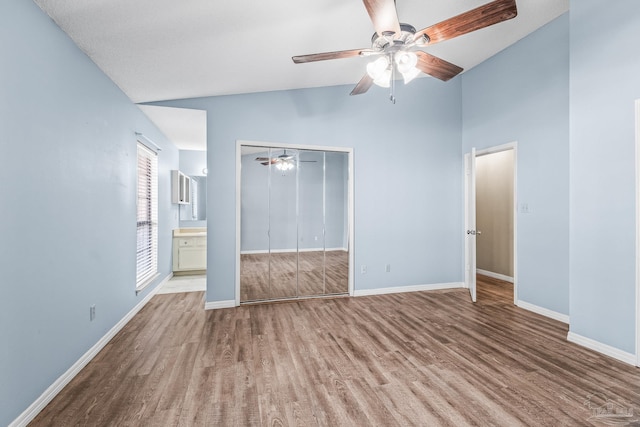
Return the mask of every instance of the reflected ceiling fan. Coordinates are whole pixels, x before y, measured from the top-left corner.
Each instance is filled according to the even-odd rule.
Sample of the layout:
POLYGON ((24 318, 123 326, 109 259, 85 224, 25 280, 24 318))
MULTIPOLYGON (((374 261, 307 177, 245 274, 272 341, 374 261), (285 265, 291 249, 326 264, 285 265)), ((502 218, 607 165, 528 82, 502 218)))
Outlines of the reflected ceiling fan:
MULTIPOLYGON (((281 155, 274 157, 256 157, 255 160, 266 166, 270 165, 274 165, 278 170, 285 171, 293 169, 295 166, 295 155, 287 154, 286 148, 281 155)), ((317 161, 315 160, 298 160, 299 162, 314 163, 317 161)))
POLYGON ((393 86, 396 72, 401 74, 406 84, 422 72, 444 81, 451 79, 463 71, 461 67, 429 54, 419 49, 450 39, 514 18, 517 14, 516 0, 496 0, 418 31, 411 25, 399 22, 394 0, 363 0, 366 9, 372 21, 375 31, 372 37, 371 48, 354 49, 296 56, 292 57, 295 64, 360 56, 378 57, 367 65, 367 71, 349 95, 358 95, 364 93, 374 84, 383 87, 391 87, 391 101, 395 103, 393 86))

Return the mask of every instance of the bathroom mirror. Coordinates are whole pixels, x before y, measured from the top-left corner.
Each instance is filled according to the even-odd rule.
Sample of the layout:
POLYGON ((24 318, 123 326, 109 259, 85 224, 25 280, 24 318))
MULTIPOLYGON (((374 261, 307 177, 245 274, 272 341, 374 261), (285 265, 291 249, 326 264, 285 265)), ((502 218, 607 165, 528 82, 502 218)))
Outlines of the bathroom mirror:
POLYGON ((206 220, 206 208, 207 180, 207 176, 191 176, 191 203, 184 205, 180 205, 179 212, 179 218, 181 222, 204 221, 206 220))

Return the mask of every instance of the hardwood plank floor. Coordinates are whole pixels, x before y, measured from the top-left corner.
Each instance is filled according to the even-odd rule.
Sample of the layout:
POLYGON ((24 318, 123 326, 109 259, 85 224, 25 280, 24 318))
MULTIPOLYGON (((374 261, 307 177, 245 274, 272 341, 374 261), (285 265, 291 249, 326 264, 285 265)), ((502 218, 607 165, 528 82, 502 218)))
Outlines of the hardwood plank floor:
POLYGON ((295 253, 247 254, 241 254, 240 291, 240 302, 246 302, 263 301, 275 299, 280 299, 348 293, 349 256, 348 252, 338 250, 334 251, 312 251, 295 253))
POLYGON ((422 425, 435 426, 544 426, 603 425, 595 409, 599 404, 634 412, 635 420, 640 412, 640 370, 565 341, 568 326, 513 306, 512 284, 487 278, 478 278, 478 303, 472 304, 466 289, 394 294, 366 297, 306 300, 203 311, 203 292, 156 295, 33 421, 30 426, 251 426, 255 425, 386 426, 422 425))

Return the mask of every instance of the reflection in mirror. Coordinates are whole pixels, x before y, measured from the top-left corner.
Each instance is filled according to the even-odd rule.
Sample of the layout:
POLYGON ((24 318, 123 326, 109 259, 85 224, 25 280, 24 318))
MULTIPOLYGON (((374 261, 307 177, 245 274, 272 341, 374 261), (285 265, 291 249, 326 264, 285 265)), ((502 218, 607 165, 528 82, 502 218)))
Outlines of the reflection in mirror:
POLYGON ((269 259, 269 185, 270 165, 254 160, 258 158, 270 158, 270 152, 268 148, 259 148, 242 146, 241 151, 241 181, 242 185, 241 194, 241 254, 240 267, 241 281, 240 298, 241 302, 266 300, 270 298, 269 259))
POLYGON ((271 157, 277 159, 284 159, 270 166, 269 211, 269 238, 270 260, 271 298, 291 298, 297 296, 297 230, 296 217, 297 209, 296 205, 297 181, 297 170, 296 166, 297 151, 293 150, 282 150, 272 149, 271 157))
POLYGON ((191 191, 191 203, 184 205, 180 205, 179 214, 179 218, 181 222, 190 221, 202 221, 206 220, 206 212, 207 176, 192 176, 190 185, 191 191))
POLYGON ((298 201, 298 239, 299 261, 298 270, 299 296, 321 295, 325 293, 325 247, 324 224, 324 151, 300 151, 299 160, 298 201))
POLYGON ((341 152, 325 152, 325 213, 326 247, 325 269, 326 273, 326 294, 348 293, 349 251, 348 200, 348 154, 341 152))
POLYGON ((348 153, 338 152, 243 146, 241 147, 240 184, 240 302, 249 302, 348 293, 349 273, 348 153))

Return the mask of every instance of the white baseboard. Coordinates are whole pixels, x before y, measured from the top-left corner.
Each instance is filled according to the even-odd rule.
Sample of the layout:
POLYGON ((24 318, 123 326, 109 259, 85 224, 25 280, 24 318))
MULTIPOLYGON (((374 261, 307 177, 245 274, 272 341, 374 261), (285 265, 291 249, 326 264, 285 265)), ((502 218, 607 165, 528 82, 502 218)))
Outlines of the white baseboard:
POLYGON ((516 305, 519 307, 524 309, 567 324, 571 323, 570 322, 570 316, 551 310, 520 300, 518 300, 516 305))
POLYGON ((339 251, 348 252, 348 248, 337 247, 335 248, 318 248, 290 249, 266 250, 254 250, 240 251, 241 255, 265 254, 272 253, 284 253, 307 252, 313 252, 326 251, 324 252, 339 251))
MULTIPOLYGON (((373 289, 355 290, 353 297, 363 296, 378 295, 396 293, 439 290, 446 289, 463 288, 465 283, 459 282, 423 285, 417 285, 397 287, 393 287, 373 289)), ((219 309, 236 307, 236 303, 235 300, 225 300, 221 301, 213 301, 205 303, 205 310, 219 309)))
POLYGON ((148 302, 158 291, 173 275, 169 274, 152 290, 129 312, 115 325, 77 361, 62 375, 51 385, 17 418, 8 427, 24 427, 36 417, 42 410, 108 343, 148 302))
POLYGON ((567 337, 568 341, 613 358, 628 364, 635 366, 637 361, 636 356, 632 354, 594 340, 569 331, 567 337))
POLYGON ((354 297, 363 296, 378 295, 394 293, 414 292, 421 291, 427 291, 447 289, 460 288, 464 288, 464 283, 460 282, 453 282, 449 283, 434 284, 422 285, 416 285, 408 286, 392 287, 373 289, 354 290, 354 297))
POLYGON ((215 301, 205 302, 205 310, 211 310, 218 309, 231 308, 236 307, 236 304, 235 300, 225 300, 221 301, 215 301))
POLYGON ((481 274, 485 276, 505 281, 512 283, 514 283, 514 278, 510 276, 504 275, 499 273, 495 273, 490 271, 480 269, 476 269, 476 273, 481 274))

